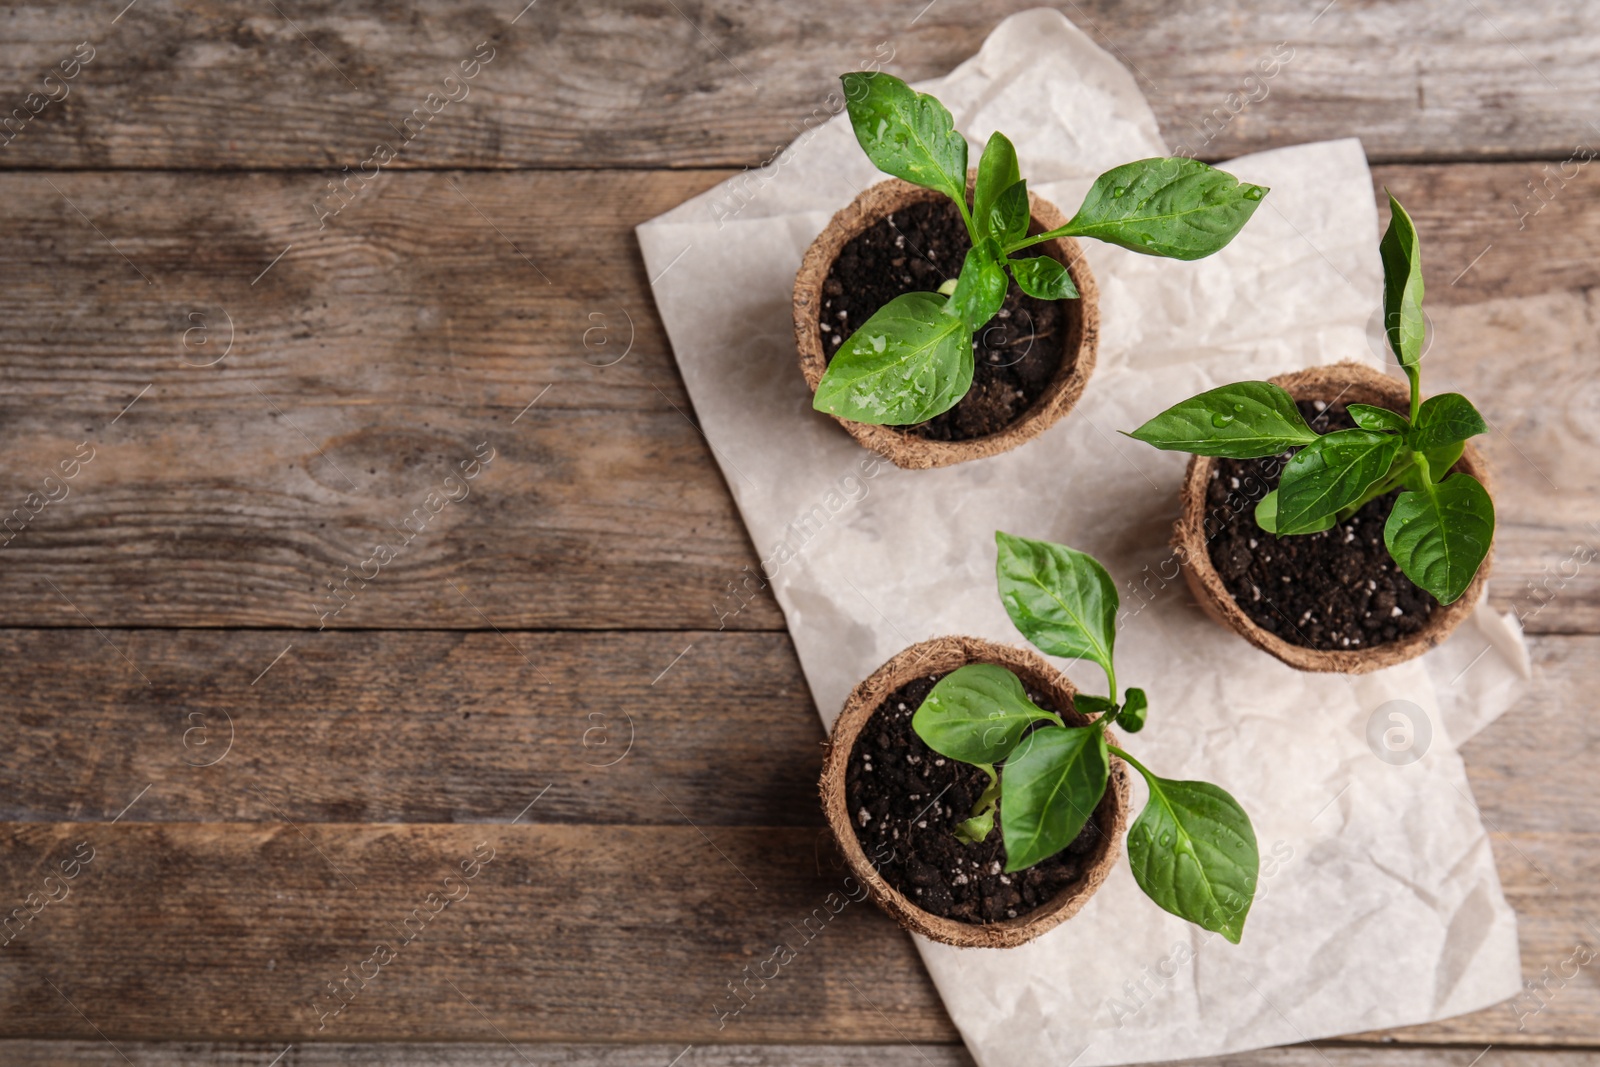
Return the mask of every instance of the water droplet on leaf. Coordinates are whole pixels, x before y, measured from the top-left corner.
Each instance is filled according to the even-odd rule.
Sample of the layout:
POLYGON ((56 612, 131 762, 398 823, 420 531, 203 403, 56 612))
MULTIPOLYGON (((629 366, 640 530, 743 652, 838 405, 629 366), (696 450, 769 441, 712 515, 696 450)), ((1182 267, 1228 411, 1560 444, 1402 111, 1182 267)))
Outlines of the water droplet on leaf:
POLYGON ((1214 427, 1220 429, 1225 428, 1231 424, 1234 420, 1236 416, 1221 412, 1214 412, 1211 417, 1211 422, 1214 427))
POLYGON ((1265 188, 1258 186, 1250 186, 1244 191, 1244 196, 1247 200, 1254 201, 1260 201, 1265 193, 1265 188))
POLYGON ((1112 191, 1112 197, 1119 199, 1126 195, 1127 189, 1125 186, 1115 186, 1112 191))

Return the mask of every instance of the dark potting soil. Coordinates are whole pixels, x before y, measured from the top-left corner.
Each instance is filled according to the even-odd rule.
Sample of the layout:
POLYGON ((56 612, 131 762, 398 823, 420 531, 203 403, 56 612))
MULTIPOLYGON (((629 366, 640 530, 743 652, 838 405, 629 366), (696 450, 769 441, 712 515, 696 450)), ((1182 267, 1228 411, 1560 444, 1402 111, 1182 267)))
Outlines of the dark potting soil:
MULTIPOLYGON (((971 243, 956 205, 948 199, 920 202, 879 220, 844 246, 825 280, 819 320, 825 356, 829 359, 861 324, 892 299, 911 291, 936 291, 944 281, 957 277, 971 243)), ((1040 300, 1024 295, 1013 284, 999 313, 975 335, 973 388, 954 408, 926 422, 901 428, 929 440, 960 441, 997 433, 1016 421, 1040 396, 1060 368, 1069 321, 1068 302, 1040 300)))
MULTIPOLYGON (((1383 529, 1399 491, 1370 501, 1347 521, 1321 533, 1280 538, 1263 531, 1254 520, 1254 505, 1278 484, 1283 464, 1292 453, 1255 460, 1216 459, 1207 495, 1206 529, 1210 559, 1230 594, 1255 624, 1291 643, 1323 651, 1372 648, 1421 630, 1438 604, 1434 597, 1411 582, 1396 566, 1385 547, 1383 529)), ((1323 433, 1355 426, 1342 403, 1301 402, 1297 406, 1314 430, 1323 433)))
MULTIPOLYGON (((979 768, 938 755, 912 730, 912 715, 942 675, 931 675, 905 684, 880 705, 858 736, 846 770, 846 798, 859 843, 887 882, 920 908, 939 916, 976 924, 1020 917, 1046 903, 1082 876, 1100 832, 1093 818, 1065 851, 1017 873, 1004 874, 1005 856, 997 814, 995 827, 983 843, 972 845, 953 836, 956 826, 967 818, 989 779, 979 768)), ((1031 692, 1029 698, 1048 710, 1057 710, 1031 692)))

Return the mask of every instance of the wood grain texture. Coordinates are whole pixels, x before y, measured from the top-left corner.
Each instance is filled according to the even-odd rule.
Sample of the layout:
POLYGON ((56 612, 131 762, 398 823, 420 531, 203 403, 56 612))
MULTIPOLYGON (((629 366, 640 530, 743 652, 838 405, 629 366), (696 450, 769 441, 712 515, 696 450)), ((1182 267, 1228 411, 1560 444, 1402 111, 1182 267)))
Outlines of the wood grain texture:
MULTIPOLYGON (((549 785, 530 817, 542 822, 651 825, 680 822, 679 807, 703 825, 824 827, 816 791, 824 734, 787 634, 329 632, 316 636, 267 631, 108 631, 114 649, 92 630, 0 631, 0 734, 10 743, 0 820, 108 822, 139 796, 120 822, 506 822, 549 785)), ((1600 793, 1588 769, 1600 756, 1600 719, 1586 714, 1592 680, 1600 676, 1600 637, 1534 636, 1534 682, 1516 706, 1463 748, 1477 803, 1493 828, 1523 834, 1588 830, 1600 793)))
POLYGON ((1529 641, 1534 676, 1528 689, 1505 715, 1461 746, 1474 797, 1491 832, 1542 834, 1593 828, 1593 813, 1600 804, 1600 785, 1591 771, 1600 753, 1600 723, 1589 712, 1595 678, 1600 678, 1600 638, 1534 635, 1529 641))
POLYGON ((686 811, 700 824, 806 827, 825 837, 817 794, 824 735, 787 634, 679 633, 516 634, 428 632, 110 631, 111 648, 92 630, 0 631, 0 734, 12 745, 1 780, 0 819, 108 821, 149 786, 121 821, 504 823, 540 795, 528 818, 541 822, 681 825, 686 811))
MULTIPOLYGON (((504 174, 387 174, 323 231, 306 208, 317 182, 305 174, 0 174, 0 266, 14 282, 0 290, 0 423, 8 430, 0 513, 8 516, 86 441, 96 457, 0 551, 0 624, 177 626, 779 629, 782 615, 751 575, 758 562, 692 415, 655 310, 630 227, 716 182, 719 173, 569 172, 504 174), (401 524, 485 441, 498 458, 408 543, 401 524), (354 577, 379 542, 401 547, 367 587, 354 577), (328 583, 350 579, 353 600, 331 617, 328 583)), ((1511 199, 1540 165, 1380 167, 1374 176, 1418 208, 1436 338, 1425 385, 1472 395, 1496 429, 1484 442, 1499 478, 1501 531, 1491 595, 1502 607, 1522 606, 1595 533, 1600 393, 1587 369, 1600 355, 1592 291, 1600 271, 1589 250, 1600 237, 1600 185, 1586 169, 1520 231, 1511 199)), ((1543 633, 1600 630, 1600 583, 1586 566, 1527 621, 1543 633)))
MULTIPOLYGON (((806 127, 828 117, 839 73, 875 64, 912 80, 942 75, 969 57, 1003 16, 1035 5, 1033 0, 931 5, 829 0, 800 7, 727 0, 674 3, 480 4, 459 0, 412 9, 377 3, 298 3, 262 9, 199 0, 140 4, 116 20, 104 4, 12 4, 3 23, 5 106, 31 114, 0 159, 9 167, 356 168, 381 141, 400 148, 394 167, 755 166, 806 127), (42 80, 86 40, 94 58, 64 85, 42 80), (444 84, 482 45, 493 58, 462 86, 444 84), (29 103, 28 93, 64 92, 60 103, 29 103)), ((1132 70, 1169 140, 1214 159, 1285 144, 1357 134, 1377 159, 1566 157, 1576 143, 1594 139, 1588 106, 1600 84, 1600 29, 1585 7, 1486 0, 1464 10, 1419 0, 1373 5, 1230 1, 1213 5, 1070 0, 1059 9, 1132 70)))
MULTIPOLYGON (((955 1034, 905 935, 871 904, 844 902, 854 888, 804 829, 516 825, 448 826, 0 823, 0 845, 9 857, 1 891, 26 911, 28 893, 64 893, 45 879, 74 854, 90 857, 59 902, 45 905, 0 953, 0 1037, 92 1037, 86 1018, 113 1040, 492 1040, 496 1029, 515 1041, 579 1041, 601 1032, 619 1041, 954 1041, 955 1034), (774 953, 782 941, 797 954, 762 990, 754 978, 743 1009, 728 986, 774 953), (473 881, 462 880, 459 867, 484 840, 494 855, 473 881), (347 978, 345 967, 370 979, 349 984, 340 1013, 326 983, 347 978), (460 897, 429 919, 405 917, 440 906, 430 893, 460 897), (390 945, 393 959, 370 963, 379 942, 390 945)), ((1580 966, 1555 981, 1580 942, 1593 948, 1599 935, 1590 925, 1600 837, 1591 833, 1512 834, 1496 836, 1496 854, 1508 898, 1518 912, 1526 975, 1548 984, 1540 1011, 1509 1004, 1428 1026, 1376 1035, 1390 1041, 1528 1046, 1588 1044, 1600 1017, 1600 991, 1580 966)))
MULTIPOLYGON (((405 1044, 297 1043, 282 1061, 286 1067, 526 1067, 530 1062, 545 1067, 665 1067, 678 1055, 684 1067, 970 1067, 974 1062, 961 1046, 903 1042, 895 1044, 825 1045, 696 1045, 691 1048, 662 1044, 405 1044)), ((1320 1042, 1313 1046, 1296 1046, 1194 1060, 1169 1061, 1172 1067, 1424 1067, 1464 1067, 1478 1049, 1471 1047, 1402 1048, 1320 1042)), ((116 1047, 134 1067, 266 1067, 285 1046, 268 1043, 158 1043, 118 1041, 116 1047)), ((0 1058, 16 1067, 74 1067, 105 1063, 112 1051, 104 1040, 0 1040, 0 1058)), ((1487 1067, 1592 1067, 1600 1055, 1586 1050, 1498 1050, 1487 1067)))
MULTIPOLYGON (((0 952, 0 995, 56 964, 89 974, 105 1020, 63 987, 98 1025, 134 1037, 344 1037, 343 1026, 366 1017, 352 1037, 480 1040, 446 999, 421 999, 482 956, 480 974, 551 975, 568 959, 608 951, 606 997, 641 1007, 631 1039, 740 1040, 800 1040, 809 1014, 841 1017, 838 1041, 895 1041, 881 1016, 846 1006, 853 981, 874 1000, 887 988, 911 1017, 889 1016, 913 1040, 947 1041, 951 1031, 903 936, 876 910, 831 946, 826 980, 770 1018, 760 1004, 721 1030, 682 1006, 685 996, 717 989, 739 972, 726 953, 804 916, 840 877, 812 792, 821 732, 783 634, 707 634, 652 688, 650 668, 673 657, 679 634, 515 635, 558 684, 541 691, 494 634, 334 633, 280 661, 249 693, 249 711, 230 701, 248 685, 239 654, 253 642, 262 661, 290 634, 151 631, 114 635, 159 687, 152 697, 90 631, 0 634, 0 689, 17 695, 0 733, 18 739, 7 795, 18 797, 0 839, 13 907, 82 839, 98 850, 82 882, 0 952), (450 873, 445 854, 484 839, 506 842, 515 873, 462 905, 490 902, 471 945, 445 940, 383 1009, 346 1011, 332 1034, 301 1027, 280 961, 326 962, 414 906, 430 871, 450 873), (629 707, 641 729, 630 753, 611 768, 585 767, 585 709, 629 707), (239 730, 233 752, 210 769, 184 763, 212 757, 182 730, 233 706, 239 730), (194 1029, 160 1029, 165 996, 196 1006, 194 1029), (378 823, 445 819, 477 826, 359 826, 337 821, 356 816, 378 823), (611 926, 629 909, 651 918, 628 943, 611 926), (529 920, 559 914, 561 934, 529 937, 529 920), (174 987, 138 977, 181 972, 189 960, 205 964, 174 987), (670 991, 648 960, 669 960, 680 982, 670 991), (112 942, 119 978, 90 967, 112 942), (416 1017, 399 1030, 382 1030, 390 1011, 416 1017), (593 899, 574 914, 560 902, 568 892, 593 899), (593 679, 588 664, 614 665, 615 675, 593 679), (285 900, 317 917, 292 921, 285 900), (26 666, 70 663, 72 672, 26 666)), ((1464 747, 1470 777, 1520 929, 1526 978, 1549 983, 1579 943, 1599 945, 1593 757, 1600 748, 1600 723, 1584 713, 1590 681, 1600 673, 1600 636, 1534 638, 1535 685, 1513 710, 1464 747)), ((1584 1044, 1600 1024, 1600 989, 1583 972, 1533 1000, 1384 1036, 1398 1042, 1584 1044)), ((555 1005, 503 1000, 484 1006, 500 1027, 530 1040, 577 1039, 598 987, 576 977, 554 984, 555 1005)), ((0 1033, 57 1036, 76 1033, 65 1016, 45 1027, 0 1033)), ((2 1001, 0 1018, 30 1018, 42 1003, 2 1001)))
POLYGON ((757 561, 691 413, 652 306, 631 226, 710 183, 703 174, 658 183, 647 175, 561 177, 396 175, 339 220, 377 229, 319 231, 305 205, 314 184, 306 175, 10 175, 0 175, 0 199, 15 191, 3 253, 20 282, 1 295, 5 391, 0 418, 9 429, 5 515, 85 441, 95 458, 7 544, 0 597, 61 624, 146 621, 163 625, 321 625, 337 582, 355 598, 328 626, 778 628, 782 618, 766 592, 729 600, 728 586, 757 561), (458 503, 428 502, 476 455, 494 455, 458 503), (368 563, 381 542, 396 558, 368 563), (73 560, 68 577, 50 559, 73 560))
POLYGON ((1420 236, 1426 293, 1425 306, 1436 313, 1442 307, 1514 298, 1543 297, 1562 290, 1590 290, 1600 283, 1600 266, 1590 252, 1600 237, 1600 163, 1588 161, 1569 161, 1425 166, 1374 166, 1371 173, 1382 226, 1389 218, 1386 190, 1400 200, 1412 217, 1420 236))
POLYGON ((512 1039, 551 1040, 772 1041, 895 1040, 886 1019, 917 1040, 952 1041, 956 1037, 907 938, 868 903, 828 904, 853 886, 815 849, 815 832, 796 828, 696 828, 682 822, 654 827, 187 824, 3 824, 5 899, 53 890, 43 879, 84 840, 94 851, 62 902, 46 906, 0 954, 0 1037, 91 1036, 85 1016, 110 1037, 179 1039, 494 1040, 497 1029, 512 1039), (721 1020, 715 1010, 739 1006, 727 983, 743 981, 787 937, 795 954, 763 996, 754 978, 742 1013, 721 1020), (346 967, 371 979, 364 987, 353 978, 340 1013, 326 983, 344 979, 346 967), (469 882, 459 868, 485 840, 494 857, 469 882), (440 907, 429 893, 467 895, 427 920, 406 916, 440 907), (395 954, 384 965, 368 962, 380 940, 395 954))
MULTIPOLYGON (((885 1045, 713 1045, 621 1044, 559 1045, 546 1043, 452 1044, 396 1044, 298 1043, 282 1062, 284 1067, 527 1067, 531 1063, 543 1067, 667 1067, 679 1055, 681 1067, 972 1067, 973 1062, 960 1045, 909 1044, 885 1045)), ((134 1067, 263 1067, 287 1044, 157 1043, 118 1041, 117 1047, 134 1067)), ((106 1041, 0 1040, 0 1060, 14 1067, 77 1067, 103 1063, 107 1055, 115 1056, 106 1041)), ((1546 1067, 1568 1067, 1554 1059, 1546 1067)))

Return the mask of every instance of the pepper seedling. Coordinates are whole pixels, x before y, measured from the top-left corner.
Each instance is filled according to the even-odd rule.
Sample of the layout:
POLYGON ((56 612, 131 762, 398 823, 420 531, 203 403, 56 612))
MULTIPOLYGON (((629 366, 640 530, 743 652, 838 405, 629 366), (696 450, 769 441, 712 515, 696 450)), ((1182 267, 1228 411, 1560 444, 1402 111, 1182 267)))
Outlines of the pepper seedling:
POLYGON ((858 140, 870 160, 883 172, 947 195, 958 207, 972 244, 958 275, 932 292, 905 292, 878 310, 836 351, 815 392, 813 408, 852 421, 881 425, 906 425, 925 421, 955 406, 971 388, 974 372, 974 336, 1000 309, 1009 290, 1008 271, 1022 292, 1045 301, 1079 296, 1068 269, 1051 256, 1020 256, 1016 253, 1062 236, 1093 237, 1139 253, 1182 260, 1202 259, 1229 244, 1269 190, 1184 157, 1146 159, 1118 166, 1097 178, 1075 216, 1062 227, 1029 237, 1030 201, 1012 142, 997 131, 989 138, 978 164, 971 207, 967 201, 968 144, 942 103, 886 73, 856 72, 842 75, 849 116, 858 140))
POLYGON ((1129 435, 1159 448, 1207 456, 1244 459, 1263 458, 1298 449, 1283 467, 1279 485, 1259 502, 1254 513, 1257 524, 1270 534, 1285 536, 1319 533, 1347 520, 1368 502, 1402 488, 1385 523, 1384 538, 1389 554, 1405 576, 1446 605, 1466 591, 1490 549, 1494 530, 1494 504, 1482 483, 1466 472, 1449 473, 1470 438, 1487 431, 1487 424, 1464 395, 1446 393, 1422 399, 1419 371, 1425 332, 1419 243, 1413 222, 1401 204, 1390 195, 1391 221, 1379 244, 1384 270, 1384 307, 1387 341, 1410 384, 1409 415, 1366 404, 1347 405, 1356 427, 1320 435, 1308 426, 1288 391, 1269 382, 1251 381, 1220 387, 1178 403, 1129 435))
POLYGON ((1119 597, 1110 576, 1093 557, 1058 544, 996 532, 1000 599, 1017 629, 1045 654, 1094 661, 1105 671, 1110 697, 1076 695, 1075 710, 1095 718, 1088 726, 1068 726, 1059 714, 1035 706, 1015 673, 993 664, 966 665, 941 678, 913 715, 912 728, 929 747, 947 758, 978 766, 991 781, 956 834, 968 842, 983 841, 993 830, 997 809, 1008 873, 1027 868, 1063 850, 1077 838, 1108 788, 1111 755, 1121 758, 1145 777, 1150 799, 1128 832, 1128 857, 1137 884, 1160 907, 1238 944, 1256 889, 1259 866, 1257 842, 1249 816, 1231 795, 1213 783, 1161 779, 1128 753, 1106 741, 1106 730, 1112 723, 1133 734, 1145 726, 1148 699, 1140 688, 1128 688, 1118 702, 1113 650, 1119 597))

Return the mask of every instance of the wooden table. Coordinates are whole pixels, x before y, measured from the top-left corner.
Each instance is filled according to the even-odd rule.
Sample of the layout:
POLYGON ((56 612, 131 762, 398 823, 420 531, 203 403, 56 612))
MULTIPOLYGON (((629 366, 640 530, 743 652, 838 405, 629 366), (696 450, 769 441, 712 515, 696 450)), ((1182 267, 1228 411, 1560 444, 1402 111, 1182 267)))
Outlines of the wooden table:
MULTIPOLYGON (((969 1062, 905 935, 873 908, 848 907, 760 999, 720 1027, 712 1005, 839 881, 813 793, 823 736, 777 607, 765 593, 729 598, 756 557, 700 432, 656 314, 631 227, 762 160, 826 114, 835 75, 878 58, 909 79, 946 73, 1019 3, 692 0, 385 3, 19 0, 0 15, 8 142, 0 151, 4 550, 0 557, 0 912, 22 908, 0 957, 0 1062, 8 1064, 956 1064, 969 1062)), ((1464 749, 1538 996, 1431 1026, 1227 1058, 1230 1065, 1561 1066, 1598 1060, 1600 967, 1565 962, 1600 939, 1599 720, 1588 712, 1600 663, 1600 582, 1596 582, 1600 220, 1599 8, 1540 0, 1066 3, 1063 11, 1135 71, 1169 138, 1211 159, 1322 138, 1360 135, 1384 185, 1410 204, 1424 238, 1434 326, 1429 388, 1469 392, 1491 421, 1501 519, 1492 600, 1524 615, 1537 672, 1529 695, 1464 749), (1287 46, 1293 54, 1269 80, 1251 72, 1287 46)))

